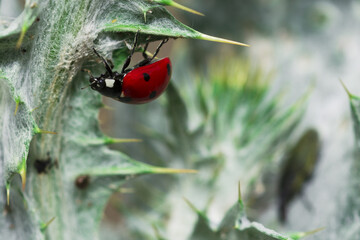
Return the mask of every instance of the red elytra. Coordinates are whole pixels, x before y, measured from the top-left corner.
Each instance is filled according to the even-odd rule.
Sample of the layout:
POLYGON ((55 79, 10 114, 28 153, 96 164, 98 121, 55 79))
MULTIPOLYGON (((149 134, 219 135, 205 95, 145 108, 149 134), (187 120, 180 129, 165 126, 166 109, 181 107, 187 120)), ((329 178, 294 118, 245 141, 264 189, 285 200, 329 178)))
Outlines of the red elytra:
POLYGON ((154 61, 162 45, 168 41, 168 38, 162 40, 152 57, 148 57, 147 52, 148 43, 146 43, 142 53, 144 60, 135 65, 132 69, 128 68, 138 42, 139 30, 135 35, 134 44, 130 52, 130 54, 125 61, 120 73, 112 70, 112 68, 102 56, 93 48, 94 52, 103 62, 107 71, 98 77, 94 77, 89 70, 83 69, 91 75, 89 80, 91 89, 97 91, 104 96, 109 97, 121 102, 132 104, 140 104, 152 101, 160 96, 165 90, 171 77, 171 72, 172 70, 170 58, 166 58, 156 61, 154 61))
POLYGON ((172 68, 170 59, 167 57, 162 59, 144 66, 135 68, 126 74, 123 79, 121 97, 116 100, 132 104, 140 104, 149 102, 157 98, 164 92, 168 85, 171 77, 172 68))

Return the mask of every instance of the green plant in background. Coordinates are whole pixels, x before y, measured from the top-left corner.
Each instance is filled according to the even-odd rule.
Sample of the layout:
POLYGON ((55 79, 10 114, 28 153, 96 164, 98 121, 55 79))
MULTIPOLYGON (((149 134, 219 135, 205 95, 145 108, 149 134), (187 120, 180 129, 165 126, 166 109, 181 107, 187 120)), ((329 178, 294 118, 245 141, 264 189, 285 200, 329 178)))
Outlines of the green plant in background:
MULTIPOLYGON (((199 9, 210 18, 200 18, 191 22, 199 29, 201 23, 203 32, 222 32, 228 36, 243 39, 248 37, 254 43, 247 56, 257 62, 262 61, 268 64, 270 60, 277 72, 282 84, 289 84, 290 95, 297 97, 299 91, 309 84, 309 79, 315 80, 316 84, 312 95, 301 127, 315 127, 321 137, 322 148, 320 158, 320 162, 313 181, 304 189, 303 193, 311 202, 313 209, 309 212, 304 208, 304 204, 296 199, 291 206, 288 220, 285 229, 309 229, 320 226, 326 226, 326 230, 310 239, 359 239, 358 231, 359 227, 358 208, 358 175, 356 166, 349 167, 351 160, 356 165, 358 157, 354 158, 351 152, 353 148, 351 134, 349 130, 345 95, 337 81, 337 75, 348 80, 354 94, 358 90, 359 76, 353 54, 358 45, 359 39, 357 29, 353 28, 353 24, 359 21, 359 1, 355 0, 345 1, 314 1, 310 0, 268 1, 233 1, 199 0, 193 2, 199 6, 194 9, 199 9), (349 205, 344 201, 347 195, 351 200, 349 205), (353 172, 349 178, 349 168, 353 172), (232 24, 228 24, 230 17, 232 24)), ((201 66, 201 60, 210 55, 222 56, 222 52, 216 50, 216 46, 197 41, 191 43, 193 57, 189 59, 201 66)), ((194 191, 193 194, 183 194, 193 202, 203 193, 194 191)), ((267 211, 260 221, 269 223, 274 217, 269 216, 267 211)), ((244 199, 253 208, 253 203, 249 200, 245 190, 244 199)), ((215 218, 211 217, 215 213, 210 209, 210 216, 213 221, 219 220, 219 215, 215 218)), ((194 206, 204 207, 203 202, 194 202, 194 206)), ((262 189, 261 185, 255 185, 257 191, 262 189)), ((172 205, 182 209, 181 204, 172 205)), ((253 212, 250 207, 249 215, 253 216, 253 212)), ((356 106, 355 98, 352 98, 353 105, 356 106)), ((171 161, 171 158, 164 158, 164 161, 171 161)), ((242 51, 247 48, 237 48, 242 51)), ((175 166, 179 161, 173 161, 175 166)), ((178 82, 180 78, 173 78, 178 82)), ((181 84, 176 85, 181 88, 181 84)))
POLYGON ((341 82, 344 88, 348 95, 352 120, 353 122, 353 128, 355 139, 355 150, 353 154, 354 158, 351 164, 351 171, 349 175, 349 184, 347 187, 347 191, 343 193, 346 199, 344 206, 341 206, 342 211, 339 212, 334 231, 338 232, 342 235, 342 239, 347 240, 360 238, 360 223, 359 219, 360 213, 358 207, 360 203, 359 198, 359 176, 360 168, 359 164, 360 144, 360 97, 353 94, 346 88, 343 82, 341 82))
POLYGON ((269 92, 272 76, 263 72, 260 68, 252 68, 249 63, 238 57, 226 56, 209 64, 209 71, 205 76, 199 77, 194 81, 182 82, 179 95, 171 88, 168 93, 167 115, 169 119, 169 126, 172 136, 166 143, 177 157, 185 162, 184 166, 192 166, 197 169, 204 164, 209 166, 214 164, 216 170, 209 178, 215 187, 217 177, 221 182, 222 174, 240 177, 244 187, 255 179, 276 160, 276 153, 282 152, 283 140, 287 138, 300 118, 303 107, 303 99, 286 110, 280 108, 281 97, 270 97, 269 92))
MULTIPOLYGON (((232 206, 234 193, 231 189, 240 180, 245 190, 245 197, 254 193, 254 189, 261 185, 262 175, 269 171, 275 171, 278 167, 278 161, 285 149, 286 143, 303 113, 306 96, 288 107, 282 106, 283 94, 274 97, 270 92, 273 75, 264 73, 260 67, 254 68, 251 64, 240 57, 228 56, 212 59, 208 66, 206 74, 197 75, 190 71, 182 71, 191 67, 186 66, 187 60, 185 51, 181 48, 182 56, 174 59, 177 67, 174 71, 174 80, 167 90, 167 97, 164 108, 159 109, 156 105, 149 109, 142 108, 132 117, 143 125, 142 130, 147 136, 143 143, 149 147, 143 149, 148 161, 155 162, 163 159, 162 165, 177 166, 199 170, 197 176, 189 176, 176 182, 175 176, 163 183, 164 179, 149 177, 149 181, 133 183, 135 196, 123 196, 121 201, 130 197, 130 202, 135 202, 134 211, 129 211, 128 201, 124 204, 114 201, 113 203, 121 213, 130 213, 139 225, 125 224, 124 231, 145 232, 146 224, 154 223, 158 230, 170 239, 190 237, 191 229, 182 225, 185 221, 195 224, 191 239, 198 239, 207 232, 215 239, 221 228, 221 223, 215 231, 209 224, 204 224, 207 209, 217 216, 224 214, 224 207, 232 206), (189 207, 183 204, 183 196, 198 206, 202 206, 203 211, 196 210, 200 220, 196 223, 196 217, 189 207), (142 217, 150 208, 156 212, 146 219, 142 217), (174 225, 182 229, 176 232, 174 225), (149 182, 157 182, 153 187, 149 182), (148 199, 145 203, 140 199, 148 199), (138 218, 133 215, 136 211, 138 218)), ((260 229, 252 230, 261 239, 279 239, 260 229)), ((239 227, 239 238, 246 230, 239 227)), ((235 220, 227 226, 231 228, 236 226, 235 220)), ((237 214, 232 208, 227 215, 237 214)), ((222 239, 228 239, 226 234, 222 239)), ((136 151, 142 148, 138 146, 136 151)))
POLYGON ((315 129, 307 129, 293 147, 288 152, 282 162, 282 169, 279 174, 278 187, 278 196, 279 200, 278 207, 278 213, 280 221, 284 223, 286 222, 287 213, 287 209, 291 201, 295 199, 302 191, 305 185, 313 176, 319 157, 321 147, 320 140, 318 133, 315 129))
MULTIPOLYGON (((111 194, 116 191, 129 177, 142 174, 192 172, 194 171, 159 168, 135 161, 123 153, 109 150, 104 144, 111 142, 98 128, 97 114, 102 105, 100 95, 92 91, 79 91, 87 82, 88 77, 80 72, 82 65, 95 57, 92 51, 93 46, 103 54, 116 50, 121 50, 128 55, 125 41, 133 39, 133 33, 140 30, 142 35, 140 40, 143 44, 147 36, 152 35, 148 41, 169 37, 177 38, 182 37, 226 42, 226 40, 212 37, 198 32, 180 23, 155 2, 143 0, 95 1, 86 0, 58 1, 40 0, 36 2, 27 0, 22 14, 8 25, 0 27, 0 82, 1 102, 0 131, 1 135, 0 146, 0 187, 3 193, 0 199, 0 204, 5 210, 0 219, 0 227, 1 237, 5 239, 98 239, 97 229, 103 214, 103 209, 111 194)), ((229 41, 235 44, 243 44, 229 41)))
POLYGON ((303 238, 307 236, 315 233, 323 229, 317 229, 309 232, 299 233, 294 233, 289 236, 282 235, 272 230, 268 229, 262 225, 256 222, 251 222, 247 217, 244 204, 241 197, 240 186, 239 184, 238 199, 236 203, 227 211, 224 217, 216 230, 212 229, 210 222, 206 215, 206 213, 198 210, 190 203, 189 204, 192 209, 196 212, 198 216, 198 220, 196 224, 192 235, 189 239, 199 240, 204 239, 214 240, 218 239, 235 240, 241 239, 244 240, 265 239, 278 240, 295 240, 303 238))

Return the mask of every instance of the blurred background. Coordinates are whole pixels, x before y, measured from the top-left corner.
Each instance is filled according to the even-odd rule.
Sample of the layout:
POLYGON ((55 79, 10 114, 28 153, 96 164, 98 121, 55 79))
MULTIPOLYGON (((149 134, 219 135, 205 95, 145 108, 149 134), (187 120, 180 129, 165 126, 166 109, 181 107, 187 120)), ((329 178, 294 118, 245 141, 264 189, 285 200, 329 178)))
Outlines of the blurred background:
MULTIPOLYGON (((131 180, 109 200, 103 220, 102 239, 138 239, 189 239, 198 218, 185 199, 207 214, 210 226, 217 227, 225 213, 237 199, 237 184, 241 183, 242 195, 249 218, 282 233, 313 230, 322 227, 326 229, 307 239, 360 239, 359 202, 359 177, 353 129, 348 97, 340 81, 356 96, 360 91, 360 26, 360 0, 177 0, 177 2, 203 13, 203 17, 171 8, 167 8, 174 16, 189 26, 203 33, 251 44, 249 48, 196 40, 179 39, 170 41, 161 49, 159 57, 170 56, 173 66, 172 80, 166 94, 150 104, 136 106, 123 104, 104 98, 107 108, 102 109, 99 116, 103 131, 111 137, 143 139, 140 143, 113 144, 111 148, 122 151, 137 160, 162 167, 197 169, 198 173, 193 175, 159 176, 145 176, 131 180)), ((1 2, 1 21, 17 16, 21 11, 24 1, 6 1, 1 2), (15 11, 9 12, 6 7, 15 11)), ((158 44, 153 42, 149 50, 153 52, 158 44)))
POLYGON ((198 208, 206 211, 211 224, 217 226, 228 208, 237 200, 237 181, 241 182, 242 192, 249 218, 283 233, 312 230, 321 227, 327 228, 308 239, 359 239, 359 226, 356 208, 348 207, 349 200, 357 195, 349 190, 354 177, 349 169, 357 158, 354 154, 354 138, 348 97, 340 82, 341 78, 352 93, 357 94, 360 89, 360 69, 357 65, 360 59, 359 36, 360 1, 265 0, 210 0, 182 1, 178 2, 204 13, 204 18, 172 8, 167 9, 184 23, 201 32, 250 44, 250 48, 193 40, 178 39, 172 41, 160 52, 160 56, 170 56, 173 63, 173 78, 167 94, 154 102, 143 106, 131 106, 111 101, 106 101, 113 111, 105 110, 100 114, 104 131, 112 136, 144 139, 142 143, 130 143, 111 146, 125 152, 136 159, 156 165, 196 169, 200 172, 195 175, 163 176, 147 176, 134 180, 124 188, 125 193, 116 194, 110 199, 104 220, 105 229, 116 231, 123 238, 134 236, 144 239, 154 236, 154 227, 168 239, 186 239, 191 233, 198 217, 184 201, 185 197, 198 208))

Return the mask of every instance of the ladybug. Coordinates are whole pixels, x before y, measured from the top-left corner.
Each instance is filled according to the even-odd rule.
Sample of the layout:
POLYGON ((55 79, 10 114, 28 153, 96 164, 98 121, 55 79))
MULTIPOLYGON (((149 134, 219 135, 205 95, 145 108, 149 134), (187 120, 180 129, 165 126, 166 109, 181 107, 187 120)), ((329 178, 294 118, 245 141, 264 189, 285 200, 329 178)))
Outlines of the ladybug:
POLYGON ((166 89, 171 77, 171 72, 172 68, 170 59, 167 57, 157 61, 154 61, 155 58, 163 44, 167 42, 169 39, 164 39, 157 48, 155 53, 150 59, 146 53, 148 42, 145 46, 142 54, 144 59, 132 68, 128 68, 133 54, 137 45, 139 32, 137 32, 135 36, 134 44, 129 55, 124 64, 120 73, 112 70, 112 69, 104 58, 93 48, 94 51, 97 56, 102 59, 106 69, 106 73, 96 77, 92 76, 89 70, 90 77, 89 82, 92 89, 97 91, 101 94, 105 96, 124 103, 133 104, 141 104, 150 102, 159 97, 166 89))

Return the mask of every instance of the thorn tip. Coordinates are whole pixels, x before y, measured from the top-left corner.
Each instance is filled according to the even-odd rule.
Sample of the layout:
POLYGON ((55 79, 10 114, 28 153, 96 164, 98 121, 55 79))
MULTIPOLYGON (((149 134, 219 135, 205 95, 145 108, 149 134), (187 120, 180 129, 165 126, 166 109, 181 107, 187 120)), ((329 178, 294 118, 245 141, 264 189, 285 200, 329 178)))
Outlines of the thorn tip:
POLYGON ((7 200, 7 206, 10 206, 10 200, 9 202, 10 196, 10 185, 9 182, 6 186, 7 200))
POLYGON ((172 1, 169 5, 169 6, 173 6, 174 7, 188 12, 201 16, 206 16, 202 13, 197 11, 182 5, 174 1, 172 1))
POLYGON ((343 79, 339 79, 340 82, 342 86, 346 92, 349 97, 350 97, 351 99, 352 95, 342 80, 343 79))
POLYGON ((15 111, 14 112, 14 116, 16 116, 19 106, 19 102, 17 100, 16 102, 15 111))
POLYGON ((55 219, 57 217, 53 217, 47 222, 42 224, 40 229, 42 232, 46 230, 49 226, 55 219))
POLYGON ((203 40, 204 40, 217 42, 230 44, 237 45, 241 46, 250 47, 250 45, 242 43, 235 41, 230 40, 222 38, 220 38, 216 37, 201 33, 198 33, 201 35, 197 38, 203 40))
POLYGON ((238 200, 241 201, 242 201, 241 189, 241 185, 239 180, 238 185, 238 200))
POLYGON ((164 174, 186 173, 195 173, 199 172, 197 170, 189 169, 180 169, 164 168, 157 167, 155 168, 154 169, 153 173, 164 174))
POLYGON ((57 134, 57 132, 43 130, 37 127, 35 129, 35 133, 48 134, 57 134))
POLYGON ((21 177, 22 187, 22 191, 26 190, 25 189, 26 183, 26 169, 22 169, 19 173, 21 177))

